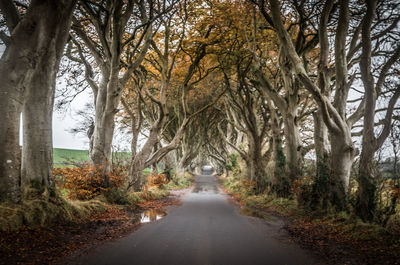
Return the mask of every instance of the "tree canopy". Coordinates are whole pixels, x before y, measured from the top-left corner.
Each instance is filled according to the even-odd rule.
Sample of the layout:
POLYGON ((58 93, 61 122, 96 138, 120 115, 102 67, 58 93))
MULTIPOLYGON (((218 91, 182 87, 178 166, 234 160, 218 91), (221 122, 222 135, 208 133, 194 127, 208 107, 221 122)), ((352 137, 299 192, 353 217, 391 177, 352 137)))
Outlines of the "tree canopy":
MULTIPOLYGON (((1 20, 1 39, 5 48, 0 61, 0 115, 6 119, 0 130, 0 199, 17 202, 34 194, 52 196, 54 190, 51 121, 57 78, 67 80, 68 87, 59 88, 63 96, 56 104, 63 105, 84 89, 92 89, 92 118, 86 120, 90 168, 101 171, 104 187, 109 187, 112 169, 111 150, 114 132, 120 127, 127 128, 131 137, 131 156, 126 172, 126 189, 141 190, 144 183, 143 170, 151 166, 169 170, 173 166, 179 174, 210 162, 219 174, 233 174, 249 183, 257 193, 272 193, 279 197, 296 198, 301 206, 316 210, 330 207, 337 211, 353 209, 363 220, 372 221, 389 207, 378 203, 378 183, 382 173, 377 153, 395 157, 393 175, 399 178, 397 170, 399 105, 400 21, 400 2, 388 0, 367 0, 363 2, 352 0, 299 1, 295 0, 207 0, 203 1, 169 0, 137 0, 17 1, 5 0, 0 2, 1 20), (21 112, 24 140, 21 151, 18 143, 21 112), (303 186, 300 194, 294 194, 292 188, 300 182, 303 186), (353 179, 357 182, 355 196, 351 184, 353 179), (138 145, 138 139, 143 136, 145 141, 138 145), (393 149, 384 147, 392 142, 393 149)), ((398 203, 398 179, 392 191, 393 203, 398 203)))

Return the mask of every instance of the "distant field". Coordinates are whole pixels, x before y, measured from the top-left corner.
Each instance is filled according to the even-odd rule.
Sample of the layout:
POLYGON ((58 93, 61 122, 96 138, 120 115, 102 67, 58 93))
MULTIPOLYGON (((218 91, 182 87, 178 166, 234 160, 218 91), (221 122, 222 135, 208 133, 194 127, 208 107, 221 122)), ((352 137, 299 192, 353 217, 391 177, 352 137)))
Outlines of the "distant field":
POLYGON ((86 150, 80 150, 66 149, 54 148, 53 151, 53 160, 55 164, 63 164, 68 163, 69 160, 76 161, 88 161, 88 151, 86 150))
MULTIPOLYGON (((88 151, 86 150, 63 149, 61 149, 63 148, 54 148, 53 151, 53 156, 54 166, 57 167, 61 167, 70 165, 69 161, 80 162, 87 162, 88 160, 88 151)), ((131 153, 127 152, 116 152, 112 154, 114 155, 113 156, 119 159, 124 158, 129 158, 131 153)))

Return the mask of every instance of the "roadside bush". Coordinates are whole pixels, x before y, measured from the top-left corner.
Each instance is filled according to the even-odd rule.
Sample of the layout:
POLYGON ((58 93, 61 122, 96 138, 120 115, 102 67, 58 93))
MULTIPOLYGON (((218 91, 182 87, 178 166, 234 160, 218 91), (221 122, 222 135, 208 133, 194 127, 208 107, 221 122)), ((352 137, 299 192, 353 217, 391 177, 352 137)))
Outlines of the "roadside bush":
POLYGON ((135 205, 144 201, 143 200, 139 195, 140 195, 140 192, 130 192, 128 193, 127 194, 127 199, 130 205, 135 205))
POLYGON ((168 195, 169 192, 165 190, 158 189, 158 188, 153 186, 153 187, 144 190, 139 192, 128 192, 126 197, 129 204, 134 205, 142 203, 146 201, 148 201, 160 199, 168 195))
POLYGON ((167 190, 173 190, 186 188, 190 187, 194 179, 194 176, 190 173, 186 172, 185 175, 186 176, 182 176, 174 175, 171 180, 171 181, 165 184, 160 185, 160 189, 167 190))
POLYGON ((393 235, 398 236, 400 237, 400 214, 396 214, 391 216, 390 217, 386 225, 387 230, 393 235))
POLYGON ((232 171, 239 166, 238 163, 238 159, 239 155, 235 153, 230 153, 227 158, 228 158, 227 160, 227 164, 225 165, 228 170, 232 171))
POLYGON ((129 204, 128 195, 128 193, 126 189, 124 188, 114 188, 116 189, 111 189, 105 192, 104 195, 104 196, 108 203, 114 204, 123 205, 129 204))
POLYGON ((234 197, 245 204, 250 207, 260 208, 264 208, 266 207, 284 216, 288 216, 292 213, 298 209, 296 201, 291 199, 279 198, 274 194, 270 194, 266 193, 262 194, 256 194, 254 191, 254 182, 245 180, 240 180, 233 176, 221 176, 220 178, 224 187, 228 193, 232 194, 234 197))
POLYGON ((168 182, 168 181, 165 174, 159 174, 157 175, 151 175, 147 177, 147 186, 156 186, 158 187, 163 184, 167 184, 168 182))
POLYGON ((124 183, 125 179, 122 174, 122 170, 119 168, 113 168, 112 172, 108 175, 110 183, 109 187, 104 187, 104 177, 101 169, 95 169, 88 165, 82 167, 70 168, 53 168, 53 174, 57 177, 62 179, 62 188, 66 188, 68 190, 67 195, 68 199, 88 200, 93 198, 103 193, 105 193, 111 190, 120 188, 124 183))

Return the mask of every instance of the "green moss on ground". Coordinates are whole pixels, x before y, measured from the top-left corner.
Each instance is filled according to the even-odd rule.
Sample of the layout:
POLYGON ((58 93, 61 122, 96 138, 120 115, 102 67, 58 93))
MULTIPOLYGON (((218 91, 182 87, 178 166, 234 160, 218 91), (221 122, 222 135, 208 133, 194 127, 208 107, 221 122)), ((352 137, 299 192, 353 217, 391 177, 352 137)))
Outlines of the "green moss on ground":
POLYGON ((175 190, 189 188, 192 184, 194 180, 194 175, 189 173, 185 173, 185 176, 176 176, 176 174, 168 184, 164 184, 160 186, 161 189, 168 190, 175 190))
POLYGON ((285 216, 289 216, 298 213, 298 206, 296 201, 292 199, 283 198, 279 198, 274 194, 270 194, 266 193, 262 194, 256 194, 251 186, 247 185, 237 177, 233 176, 227 177, 221 177, 220 179, 226 191, 230 194, 235 198, 248 206, 256 208, 267 208, 272 211, 276 212, 278 215, 285 216))
POLYGON ((6 203, 0 204, 0 231, 7 231, 16 230, 23 227, 31 227, 50 226, 57 223, 74 222, 82 222, 88 219, 90 215, 96 212, 106 211, 107 205, 99 200, 83 201, 69 201, 59 196, 52 197, 44 196, 43 197, 29 200, 23 200, 20 204, 6 203))

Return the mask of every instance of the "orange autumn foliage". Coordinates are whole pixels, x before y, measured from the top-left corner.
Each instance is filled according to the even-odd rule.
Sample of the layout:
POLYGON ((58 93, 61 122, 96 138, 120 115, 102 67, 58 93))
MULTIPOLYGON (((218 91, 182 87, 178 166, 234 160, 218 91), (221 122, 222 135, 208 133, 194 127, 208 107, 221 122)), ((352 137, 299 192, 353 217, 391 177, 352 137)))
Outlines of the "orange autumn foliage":
POLYGON ((305 186, 310 186, 310 182, 311 183, 313 178, 310 176, 302 176, 298 179, 294 180, 291 187, 291 193, 295 195, 297 198, 302 193, 305 186))
POLYGON ((400 200, 400 186, 397 182, 393 181, 389 181, 390 188, 392 193, 392 198, 395 199, 400 200))
POLYGON ((104 178, 103 174, 100 169, 94 169, 89 165, 84 166, 75 168, 53 168, 53 175, 61 177, 62 181, 62 187, 68 190, 68 199, 88 200, 93 198, 103 193, 113 189, 121 187, 124 183, 125 179, 120 168, 114 168, 108 176, 110 181, 109 187, 104 187, 104 178))
POLYGON ((159 174, 157 175, 151 175, 147 177, 147 186, 159 186, 163 184, 167 184, 168 183, 168 179, 167 181, 165 174, 159 174))

